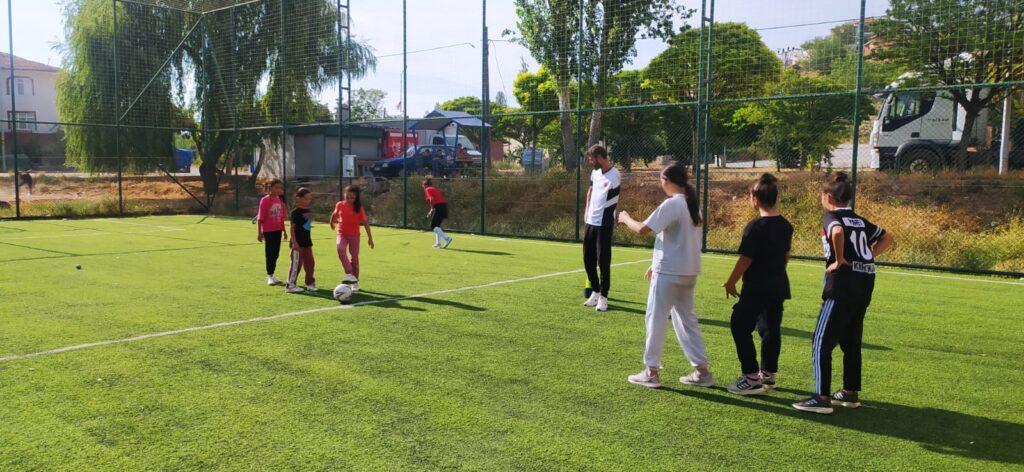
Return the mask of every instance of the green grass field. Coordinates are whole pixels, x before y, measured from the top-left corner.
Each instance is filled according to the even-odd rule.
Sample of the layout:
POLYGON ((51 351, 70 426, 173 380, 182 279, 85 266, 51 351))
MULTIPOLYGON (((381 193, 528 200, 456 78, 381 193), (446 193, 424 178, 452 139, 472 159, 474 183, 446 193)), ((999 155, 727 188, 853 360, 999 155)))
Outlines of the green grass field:
MULTIPOLYGON (((176 216, 129 219, 0 222, 0 470, 388 469, 819 469, 1020 469, 1024 462, 1024 395, 1019 388, 1024 382, 1024 284, 1018 281, 892 270, 882 272, 865 327, 864 408, 821 417, 791 410, 789 403, 804 396, 811 380, 810 341, 819 307, 820 264, 796 262, 790 268, 795 298, 786 305, 779 391, 757 398, 737 398, 723 389, 739 371, 728 324, 731 304, 719 289, 734 259, 707 255, 696 301, 719 387, 699 390, 675 382, 689 367, 669 334, 662 390, 646 390, 624 380, 641 367, 647 250, 620 248, 614 255, 612 310, 601 315, 581 306, 580 250, 578 245, 458 235, 450 251, 432 250, 432 234, 377 228, 377 250, 363 250, 363 289, 347 307, 321 295, 289 295, 264 285, 262 251, 249 220, 176 216)), ((314 228, 319 286, 332 288, 342 275, 326 223, 314 228)))

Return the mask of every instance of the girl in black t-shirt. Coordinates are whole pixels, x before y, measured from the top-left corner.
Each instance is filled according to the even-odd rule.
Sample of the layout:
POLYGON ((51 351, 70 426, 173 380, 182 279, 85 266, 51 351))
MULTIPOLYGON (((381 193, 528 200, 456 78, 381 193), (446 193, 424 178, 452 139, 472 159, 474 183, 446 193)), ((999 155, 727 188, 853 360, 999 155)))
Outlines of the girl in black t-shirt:
POLYGON ((315 265, 312 248, 311 232, 313 217, 309 207, 312 201, 312 192, 305 188, 299 188, 296 192, 294 199, 295 208, 291 211, 290 220, 291 242, 291 261, 285 289, 287 293, 301 293, 305 291, 316 292, 314 273, 315 265), (305 272, 305 288, 299 287, 297 281, 300 269, 305 272))
POLYGON ((826 267, 822 296, 823 302, 812 342, 812 363, 814 374, 814 390, 811 398, 792 404, 797 410, 827 414, 833 413, 833 406, 856 408, 860 406, 859 393, 861 386, 861 352, 864 317, 871 300, 875 277, 875 257, 889 249, 895 241, 893 235, 854 212, 849 203, 853 196, 853 187, 846 172, 837 172, 826 181, 822 188, 821 203, 825 210, 822 228, 822 240, 825 251, 826 267), (832 352, 837 344, 843 350, 843 388, 831 393, 832 352))
POLYGON ((786 268, 792 243, 793 227, 775 208, 778 196, 777 178, 765 172, 751 188, 749 197, 751 204, 760 216, 748 224, 744 231, 739 251, 740 257, 724 286, 727 296, 739 297, 738 302, 734 305, 730 325, 743 375, 727 388, 730 392, 743 395, 763 394, 766 389, 774 388, 781 345, 781 325, 784 301, 790 298, 790 288, 786 268), (761 338, 761 363, 759 367, 756 350, 751 335, 756 326, 761 338), (736 289, 736 284, 743 277, 742 293, 736 289))

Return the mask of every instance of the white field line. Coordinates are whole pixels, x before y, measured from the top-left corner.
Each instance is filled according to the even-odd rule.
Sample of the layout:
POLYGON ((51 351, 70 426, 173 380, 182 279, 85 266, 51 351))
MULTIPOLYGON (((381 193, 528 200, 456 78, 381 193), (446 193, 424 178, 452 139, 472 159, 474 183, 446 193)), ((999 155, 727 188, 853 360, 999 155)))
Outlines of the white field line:
POLYGON ((116 219, 104 219, 100 221, 117 224, 122 224, 145 227, 152 228, 157 228, 172 231, 185 231, 184 228, 168 226, 147 224, 116 219))
POLYGON ((160 229, 132 232, 118 232, 94 228, 90 228, 68 233, 72 234, 57 234, 41 235, 21 237, 14 237, 0 238, 0 241, 17 241, 24 240, 70 238, 107 236, 111 234, 126 235, 138 235, 169 232, 173 232, 186 231, 183 229, 160 229))
MULTIPOLYGON (((581 273, 583 269, 558 272, 522 278, 505 280, 451 289, 437 290, 411 295, 386 299, 372 300, 345 305, 324 307, 240 320, 221 322, 212 324, 145 334, 124 338, 99 341, 67 346, 54 349, 23 354, 18 354, 0 357, 0 363, 47 356, 98 347, 129 343, 170 336, 268 321, 314 314, 325 312, 351 309, 362 306, 384 304, 420 298, 464 292, 500 286, 552 278, 581 273)), ((644 263, 648 263, 649 259, 613 264, 613 266, 623 266, 644 263)))
MULTIPOLYGON (((956 276, 902 271, 894 269, 879 267, 877 272, 881 274, 928 278, 947 280, 1017 286, 1024 287, 1024 282, 994 279, 956 276)), ((467 236, 483 239, 488 239, 496 241, 569 247, 578 246, 578 243, 533 240, 499 237, 484 236, 472 234, 467 236)), ((824 264, 815 264, 807 262, 790 261, 789 265, 816 269, 824 271, 824 264)), ((703 254, 703 258, 727 260, 736 260, 735 256, 715 254, 703 254)), ((652 249, 631 247, 616 247, 613 251, 650 251, 652 249)))

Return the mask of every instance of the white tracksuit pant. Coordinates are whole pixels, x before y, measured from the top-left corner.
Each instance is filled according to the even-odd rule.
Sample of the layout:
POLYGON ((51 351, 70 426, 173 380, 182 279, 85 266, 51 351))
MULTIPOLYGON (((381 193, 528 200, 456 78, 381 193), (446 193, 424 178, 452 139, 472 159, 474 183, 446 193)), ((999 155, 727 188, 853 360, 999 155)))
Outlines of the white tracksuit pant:
POLYGON ((654 369, 660 369, 668 317, 671 317, 674 330, 685 355, 693 367, 707 366, 708 362, 705 347, 694 306, 694 293, 697 276, 677 276, 654 273, 651 280, 647 305, 646 318, 647 333, 644 356, 645 365, 654 369))

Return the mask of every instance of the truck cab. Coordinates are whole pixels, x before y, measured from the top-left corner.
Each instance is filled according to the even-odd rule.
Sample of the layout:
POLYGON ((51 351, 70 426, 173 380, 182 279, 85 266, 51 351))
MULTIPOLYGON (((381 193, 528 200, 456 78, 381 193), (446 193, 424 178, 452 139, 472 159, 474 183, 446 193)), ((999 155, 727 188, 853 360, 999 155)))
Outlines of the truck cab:
MULTIPOLYGON (((871 167, 884 170, 899 170, 917 172, 938 169, 952 165, 956 151, 963 138, 973 142, 982 143, 987 141, 988 110, 983 110, 976 119, 972 130, 963 130, 966 114, 965 110, 957 104, 948 91, 892 91, 883 95, 883 103, 873 124, 869 142, 872 149, 871 167)), ((969 93, 988 93, 987 89, 967 91, 969 93)))

